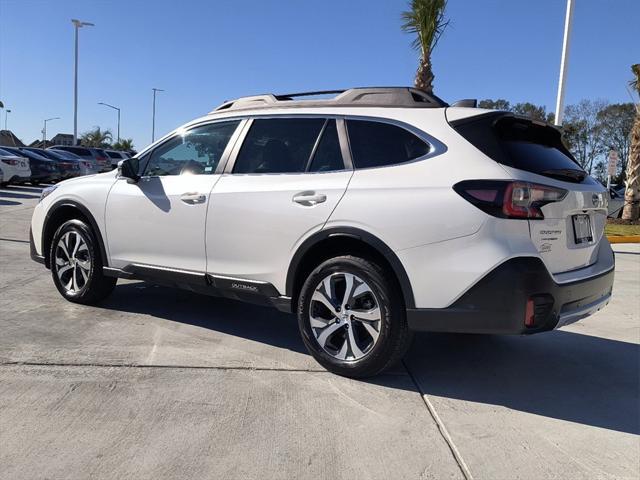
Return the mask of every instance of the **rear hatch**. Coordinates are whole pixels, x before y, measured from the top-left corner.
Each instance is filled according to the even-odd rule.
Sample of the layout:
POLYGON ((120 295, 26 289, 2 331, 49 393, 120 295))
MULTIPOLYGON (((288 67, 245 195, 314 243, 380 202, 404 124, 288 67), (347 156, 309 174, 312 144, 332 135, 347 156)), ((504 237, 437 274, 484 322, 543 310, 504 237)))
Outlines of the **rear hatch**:
POLYGON ((600 242, 603 236, 607 213, 606 189, 582 169, 562 142, 560 131, 550 125, 502 112, 491 112, 451 121, 451 126, 466 139, 488 156, 502 165, 512 178, 525 184, 546 186, 562 192, 557 199, 548 203, 541 202, 539 209, 542 218, 528 218, 531 239, 550 272, 559 273, 579 269, 595 263, 600 242))

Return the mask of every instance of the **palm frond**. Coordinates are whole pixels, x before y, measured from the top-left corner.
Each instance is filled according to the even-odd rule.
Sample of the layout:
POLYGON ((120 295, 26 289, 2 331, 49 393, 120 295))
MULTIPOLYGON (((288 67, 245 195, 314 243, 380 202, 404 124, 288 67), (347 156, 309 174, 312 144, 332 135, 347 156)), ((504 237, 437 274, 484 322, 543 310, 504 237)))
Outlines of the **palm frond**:
POLYGON ((444 16, 447 0, 411 0, 409 5, 410 9, 401 13, 402 24, 401 28, 407 33, 416 35, 412 43, 412 47, 420 51, 423 56, 428 56, 435 47, 440 37, 449 23, 449 21, 444 16))

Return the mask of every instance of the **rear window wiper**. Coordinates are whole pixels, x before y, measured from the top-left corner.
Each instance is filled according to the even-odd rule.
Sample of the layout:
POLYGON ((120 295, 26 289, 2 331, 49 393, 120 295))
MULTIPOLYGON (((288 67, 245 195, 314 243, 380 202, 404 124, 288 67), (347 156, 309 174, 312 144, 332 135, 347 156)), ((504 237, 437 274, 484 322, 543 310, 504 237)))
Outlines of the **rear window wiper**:
POLYGON ((577 183, 580 183, 586 178, 587 174, 585 171, 577 169, 549 169, 541 172, 541 174, 550 177, 565 181, 569 181, 577 183))

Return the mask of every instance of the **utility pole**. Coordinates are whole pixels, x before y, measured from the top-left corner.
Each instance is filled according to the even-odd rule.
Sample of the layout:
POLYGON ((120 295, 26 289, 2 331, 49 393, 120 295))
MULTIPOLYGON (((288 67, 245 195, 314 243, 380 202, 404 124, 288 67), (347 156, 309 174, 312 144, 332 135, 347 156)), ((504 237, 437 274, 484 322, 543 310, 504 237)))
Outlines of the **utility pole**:
POLYGON ((10 113, 13 111, 10 109, 6 109, 5 112, 5 122, 4 129, 7 130, 7 119, 8 113, 10 113))
POLYGON ((560 72, 558 89, 556 106, 555 123, 556 125, 561 126, 563 121, 564 107, 564 98, 569 48, 572 23, 574 0, 567 0, 567 5, 565 21, 564 36, 561 60, 560 72))
POLYGON ((78 93, 78 33, 79 29, 85 26, 94 26, 94 23, 84 22, 76 19, 72 19, 75 29, 75 51, 74 74, 74 125, 73 142, 74 146, 77 145, 77 115, 78 93))
POLYGON ((156 102, 156 93, 159 92, 164 92, 164 90, 156 88, 152 88, 153 92, 153 100, 152 121, 152 143, 154 142, 155 138, 155 122, 156 102))

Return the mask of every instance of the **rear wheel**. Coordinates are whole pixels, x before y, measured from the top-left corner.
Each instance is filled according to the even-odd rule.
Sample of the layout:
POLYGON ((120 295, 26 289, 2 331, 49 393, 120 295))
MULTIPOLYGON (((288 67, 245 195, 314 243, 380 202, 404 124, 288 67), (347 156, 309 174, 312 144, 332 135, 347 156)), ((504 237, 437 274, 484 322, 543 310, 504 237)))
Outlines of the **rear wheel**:
POLYGON ((314 358, 329 371, 353 378, 372 376, 379 373, 401 359, 408 348, 412 337, 407 325, 404 307, 397 286, 385 278, 385 272, 379 265, 366 259, 350 256, 342 256, 325 261, 310 274, 302 288, 298 303, 298 319, 303 341, 314 358))
POLYGON ((118 279, 104 276, 102 270, 103 265, 98 244, 92 231, 84 222, 74 219, 66 222, 59 227, 55 234, 51 245, 50 260, 53 280, 58 290, 64 298, 75 303, 90 304, 96 303, 108 296, 115 286, 118 279))

